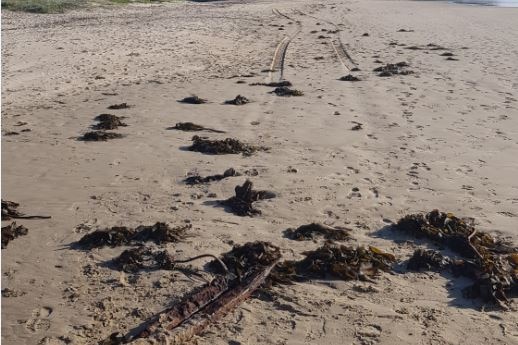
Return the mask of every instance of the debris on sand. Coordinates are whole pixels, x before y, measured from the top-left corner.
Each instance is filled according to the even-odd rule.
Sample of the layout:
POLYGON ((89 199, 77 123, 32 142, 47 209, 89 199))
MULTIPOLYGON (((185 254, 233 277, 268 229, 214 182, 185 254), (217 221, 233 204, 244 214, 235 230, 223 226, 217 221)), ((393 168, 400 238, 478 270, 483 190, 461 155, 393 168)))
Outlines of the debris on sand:
POLYGON ((414 50, 428 50, 432 51, 441 50, 447 50, 449 49, 433 43, 429 43, 429 44, 422 46, 414 45, 406 47, 405 48, 405 49, 414 50))
POLYGON ((186 237, 186 231, 193 226, 189 224, 184 226, 175 227, 171 227, 165 223, 158 222, 151 226, 139 226, 135 230, 124 226, 95 231, 84 236, 75 245, 82 249, 89 249, 105 247, 113 247, 130 244, 134 242, 141 242, 152 241, 158 244, 169 242, 179 242, 186 237))
POLYGON ((425 215, 421 214, 408 215, 400 219, 394 228, 418 238, 426 238, 449 248, 461 256, 464 260, 456 260, 450 266, 454 272, 467 276, 475 281, 473 285, 463 290, 465 295, 472 298, 480 297, 485 301, 491 301, 497 303, 501 308, 506 308, 505 304, 509 302, 508 296, 518 297, 518 249, 501 240, 496 238, 485 232, 479 231, 467 221, 460 219, 449 213, 445 213, 434 210, 425 215))
POLYGON ((223 174, 217 174, 204 177, 199 176, 201 175, 196 175, 187 177, 184 181, 187 185, 203 184, 215 181, 219 181, 226 178, 230 177, 241 176, 241 174, 237 172, 234 168, 230 168, 226 170, 225 170, 223 174))
POLYGON ((456 61, 460 60, 456 58, 449 56, 451 57, 448 57, 444 60, 451 61, 456 61))
POLYGON ((349 74, 340 78, 339 79, 339 80, 344 81, 350 81, 352 82, 359 81, 361 80, 357 77, 352 75, 353 74, 349 74))
POLYGON ((266 148, 254 146, 243 143, 236 139, 231 138, 227 138, 223 140, 212 140, 202 137, 197 136, 193 136, 192 141, 193 141, 192 145, 188 149, 191 151, 201 152, 201 153, 218 155, 223 154, 237 154, 241 153, 245 155, 250 155, 255 152, 261 150, 266 150, 266 148))
POLYGON ((21 213, 16 209, 19 207, 19 203, 14 202, 5 200, 1 200, 2 214, 1 220, 18 219, 49 219, 52 217, 48 216, 37 216, 39 215, 34 216, 26 215, 22 213, 21 213))
POLYGON ((260 86, 277 87, 291 87, 292 85, 291 81, 283 80, 278 82, 262 83, 253 83, 249 85, 254 86, 260 86))
POLYGON ((108 106, 108 109, 113 110, 117 110, 130 108, 131 106, 126 103, 119 103, 121 104, 116 104, 108 106))
POLYGON ((177 304, 156 316, 145 324, 144 329, 135 338, 158 336, 162 330, 168 331, 166 343, 179 344, 184 344, 194 336, 200 333, 211 324, 219 320, 238 306, 248 298, 265 282, 276 263, 276 261, 267 266, 256 265, 240 278, 216 277, 213 281, 193 290, 189 293, 177 304))
POLYGON ((131 239, 131 241, 143 242, 152 241, 158 244, 173 242, 179 242, 186 238, 186 231, 193 226, 189 224, 183 226, 171 227, 165 223, 161 222, 158 222, 153 225, 149 226, 140 226, 135 229, 135 235, 131 239))
POLYGON ((221 275, 217 275, 213 280, 193 289, 171 307, 157 314, 125 335, 114 333, 100 343, 103 344, 122 344, 141 338, 154 338, 166 332, 166 343, 183 344, 194 336, 201 333, 206 327, 222 318, 254 293, 265 281, 281 256, 278 248, 266 242, 255 242, 235 246, 230 252, 223 255, 223 260, 208 254, 201 255, 190 259, 175 261, 171 256, 167 255, 165 260, 148 250, 139 248, 127 251, 121 255, 124 267, 130 272, 140 269, 149 258, 154 267, 164 265, 168 269, 178 262, 187 262, 209 256, 216 259, 209 264, 223 270, 221 275))
POLYGON ((174 269, 175 265, 174 257, 170 255, 167 251, 154 251, 146 247, 136 247, 123 251, 118 257, 113 260, 113 263, 118 270, 128 273, 134 273, 145 268, 148 270, 157 270, 161 269, 166 270, 170 270, 174 269))
POLYGON ((124 136, 122 134, 118 133, 109 132, 101 131, 92 131, 85 133, 81 138, 80 136, 79 140, 84 141, 106 141, 112 139, 116 139, 121 138, 124 136))
MULTIPOLYGON (((278 261, 281 257, 280 248, 269 242, 261 241, 256 241, 254 242, 249 242, 242 245, 237 244, 233 246, 232 250, 222 255, 221 260, 226 266, 229 273, 239 278, 243 276, 253 268, 259 266, 268 266, 278 261)), ((214 260, 209 265, 217 272, 222 273, 220 264, 214 260)))
POLYGON ((275 193, 268 191, 259 191, 253 190, 253 184, 250 180, 246 180, 242 186, 235 186, 235 196, 232 197, 222 202, 226 206, 230 207, 233 213, 239 216, 251 216, 261 214, 261 211, 253 207, 253 202, 260 200, 275 198, 276 197, 275 193))
POLYGON ((179 100, 180 103, 193 104, 202 104, 207 103, 207 99, 203 99, 195 95, 191 95, 193 96, 186 97, 181 100, 179 100))
POLYGON ((123 227, 113 227, 108 229, 100 230, 95 231, 84 236, 76 243, 79 248, 86 249, 90 249, 104 247, 106 246, 113 247, 124 245, 129 243, 131 238, 134 234, 134 230, 127 227, 121 226, 123 227))
POLYGON ((127 126, 127 124, 126 124, 121 121, 124 117, 120 117, 115 115, 109 114, 100 114, 94 119, 100 122, 92 127, 95 129, 100 130, 112 130, 117 128, 120 126, 127 126))
POLYGON ((166 129, 171 130, 192 131, 205 131, 217 133, 225 133, 225 131, 223 131, 205 127, 191 122, 178 122, 180 123, 176 123, 174 127, 170 127, 166 129))
POLYGON ((19 133, 15 131, 7 131, 6 133, 5 131, 3 135, 6 136, 10 136, 19 135, 19 133))
POLYGON ((3 249, 7 247, 8 243, 18 237, 27 235, 29 230, 25 227, 21 225, 17 225, 16 222, 12 222, 12 223, 6 226, 1 228, 1 248, 3 249))
POLYGON ((360 247, 354 248, 343 245, 338 245, 331 243, 326 243, 321 247, 313 251, 305 252, 306 257, 299 261, 285 261, 281 263, 276 267, 276 271, 272 273, 272 278, 274 283, 284 284, 294 280, 302 281, 315 278, 316 279, 360 280, 369 281, 381 271, 391 271, 391 264, 395 262, 395 258, 392 254, 384 252, 378 248, 370 246, 369 248, 360 247))
POLYGON ((302 96, 304 95, 302 91, 290 88, 285 86, 280 86, 282 87, 277 87, 271 92, 274 93, 278 96, 286 97, 287 96, 302 96))
POLYGON ((1 295, 3 298, 7 298, 18 297, 22 296, 26 294, 24 291, 11 289, 9 288, 3 288, 1 291, 1 295))
POLYGON ((353 120, 353 123, 356 124, 352 127, 351 128, 352 131, 356 131, 364 129, 362 128, 363 124, 358 122, 354 122, 353 120))
POLYGON ((225 101, 225 104, 234 105, 243 105, 251 102, 250 101, 248 98, 247 98, 241 95, 237 95, 233 100, 229 100, 225 101))
POLYGON ((343 228, 337 228, 317 223, 313 223, 309 224, 303 225, 295 229, 290 228, 284 231, 285 236, 293 240, 303 241, 306 240, 315 240, 319 237, 322 237, 327 240, 333 240, 342 241, 350 239, 349 231, 343 228))
POLYGON ((442 255, 439 251, 431 250, 417 249, 407 263, 407 270, 417 271, 424 270, 428 271, 433 270, 442 270, 450 264, 450 260, 442 255))
POLYGON ((406 68, 410 66, 405 62, 399 62, 395 64, 386 64, 385 66, 381 66, 372 70, 375 72, 379 72, 377 76, 384 77, 388 77, 394 75, 406 75, 414 73, 414 72, 406 68))
POLYGON ((450 52, 445 52, 439 55, 442 56, 449 57, 454 56, 454 54, 450 52))

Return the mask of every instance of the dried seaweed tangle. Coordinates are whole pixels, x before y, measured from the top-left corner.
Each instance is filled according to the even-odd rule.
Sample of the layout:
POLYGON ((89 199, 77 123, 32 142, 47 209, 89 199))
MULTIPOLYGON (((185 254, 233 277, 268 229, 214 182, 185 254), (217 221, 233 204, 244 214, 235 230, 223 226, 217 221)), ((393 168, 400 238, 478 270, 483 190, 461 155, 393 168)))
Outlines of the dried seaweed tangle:
POLYGON ((474 280, 474 284, 464 290, 465 296, 472 298, 481 298, 485 301, 493 301, 505 309, 505 304, 509 302, 508 296, 518 296, 518 249, 496 238, 485 232, 479 231, 467 222, 451 214, 434 210, 425 215, 421 214, 408 215, 399 220, 395 228, 418 238, 426 238, 448 247, 464 258, 454 261, 450 266, 455 273, 464 275, 474 280))

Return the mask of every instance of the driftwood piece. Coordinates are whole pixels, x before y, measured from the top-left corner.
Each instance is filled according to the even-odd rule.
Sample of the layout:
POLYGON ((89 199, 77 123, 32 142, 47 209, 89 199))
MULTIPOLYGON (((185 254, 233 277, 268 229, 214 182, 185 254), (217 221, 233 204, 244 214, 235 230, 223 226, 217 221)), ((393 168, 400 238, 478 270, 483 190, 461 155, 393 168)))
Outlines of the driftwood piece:
POLYGON ((164 330, 169 344, 183 344, 194 336, 199 334, 212 323, 216 322, 234 309, 241 303, 251 296, 253 292, 263 284, 278 261, 276 261, 267 266, 257 266, 248 273, 245 277, 228 280, 228 276, 219 276, 210 283, 204 285, 192 293, 183 298, 181 302, 169 309, 157 315, 145 325, 137 328, 136 335, 132 337, 130 332, 121 342, 130 342, 136 339, 152 337, 164 330))
POLYGON ((194 292, 185 297, 180 303, 176 304, 171 308, 157 315, 148 323, 144 329, 137 334, 135 338, 141 338, 148 337, 159 330, 163 324, 165 329, 172 330, 201 309, 205 307, 224 293, 228 288, 228 280, 223 276, 218 276, 211 282, 204 285, 194 292))
POLYGON ((253 292, 263 284, 273 268, 277 263, 277 261, 270 265, 254 271, 247 276, 234 287, 229 289, 213 302, 208 305, 208 306, 185 321, 177 327, 173 329, 168 338, 170 344, 183 344, 194 336, 199 334, 212 323, 220 319, 237 307, 241 303, 251 296, 253 292))

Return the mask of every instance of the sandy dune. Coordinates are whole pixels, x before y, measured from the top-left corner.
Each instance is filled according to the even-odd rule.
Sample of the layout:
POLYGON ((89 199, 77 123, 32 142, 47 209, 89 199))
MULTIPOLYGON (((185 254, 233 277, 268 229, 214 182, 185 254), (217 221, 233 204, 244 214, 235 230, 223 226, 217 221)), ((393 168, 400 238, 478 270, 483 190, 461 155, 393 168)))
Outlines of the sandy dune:
MULTIPOLYGON (((265 239, 281 247, 284 258, 299 258, 302 251, 317 248, 317 243, 292 241, 283 237, 282 230, 313 222, 351 228, 354 238, 349 244, 374 245, 405 261, 419 244, 390 230, 390 224, 409 212, 425 212, 435 208, 474 218, 479 229, 518 242, 518 94, 518 11, 509 9, 454 5, 440 2, 283 0, 160 4, 81 10, 59 15, 34 15, 2 11, 2 198, 19 202, 24 213, 50 215, 51 220, 19 220, 30 232, 2 249, 2 287, 17 291, 20 296, 2 298, 2 340, 4 344, 95 344, 113 332, 128 330, 172 303, 199 282, 174 271, 147 272, 137 275, 119 273, 105 264, 125 248, 78 251, 69 246, 89 231, 116 225, 135 226, 163 221, 173 225, 192 224, 191 236, 186 242, 164 246, 178 257, 227 252, 236 243, 265 239), (228 133, 201 133, 214 139, 230 137, 271 149, 251 155, 207 155, 186 150, 193 133, 165 129, 186 120, 228 133), (262 214, 255 217, 239 217, 227 212, 215 202, 229 197, 249 177, 257 188, 274 191, 278 197, 256 203, 262 214), (123 116, 127 126, 115 130, 125 137, 105 142, 76 141, 95 123, 94 117, 103 112, 123 116), (182 181, 189 173, 216 174, 232 167, 241 172, 255 168, 259 175, 234 177, 202 186, 186 186, 182 181), (248 84, 277 81, 282 76, 305 94, 301 97, 277 97, 269 87, 248 84), (373 68, 404 60, 413 74, 378 77, 373 68), (194 93, 210 101, 205 104, 193 105, 176 102, 194 93), (240 93, 253 101, 240 107, 222 104, 240 93), (358 82, 338 81, 356 67, 358 82), (108 105, 128 103, 129 109, 107 110, 108 105), (433 51, 431 43, 448 49, 433 51), (361 130, 350 129, 361 122, 361 130)), ((433 273, 410 273, 399 264, 394 274, 382 273, 375 283, 324 281, 274 288, 275 302, 251 299, 196 341, 204 344, 518 344, 518 317, 516 300, 509 311, 482 310, 481 301, 462 298, 461 290, 469 281, 433 273)))

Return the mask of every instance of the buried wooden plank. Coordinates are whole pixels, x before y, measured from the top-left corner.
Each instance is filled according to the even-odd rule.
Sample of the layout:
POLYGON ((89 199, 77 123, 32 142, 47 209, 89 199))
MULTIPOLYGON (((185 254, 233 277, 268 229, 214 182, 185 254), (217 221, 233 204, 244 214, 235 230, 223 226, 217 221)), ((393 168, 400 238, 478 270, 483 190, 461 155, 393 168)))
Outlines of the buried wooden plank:
POLYGON ((162 327, 168 330, 172 330, 194 314, 198 312, 219 297, 226 291, 228 290, 228 280, 223 276, 218 276, 209 283, 202 286, 194 292, 183 298, 181 302, 175 305, 169 309, 157 315, 149 322, 145 324, 145 328, 143 330, 139 331, 135 338, 142 338, 147 337, 156 332, 162 327))
MULTIPOLYGON (((229 284, 229 288, 206 305, 198 309, 188 317, 184 317, 182 313, 181 305, 188 306, 189 300, 179 303, 179 307, 172 307, 176 311, 160 314, 170 318, 171 322, 163 327, 170 331, 165 334, 169 344, 183 344, 194 336, 199 334, 212 323, 217 321, 234 309, 241 303, 251 296, 252 293, 261 285, 262 285, 278 261, 269 265, 255 268, 238 282, 234 281, 229 284)), ((160 324, 164 324, 159 314, 157 321, 140 333, 138 337, 150 337, 158 334, 160 324)), ((188 307, 188 311, 196 309, 188 307)))

